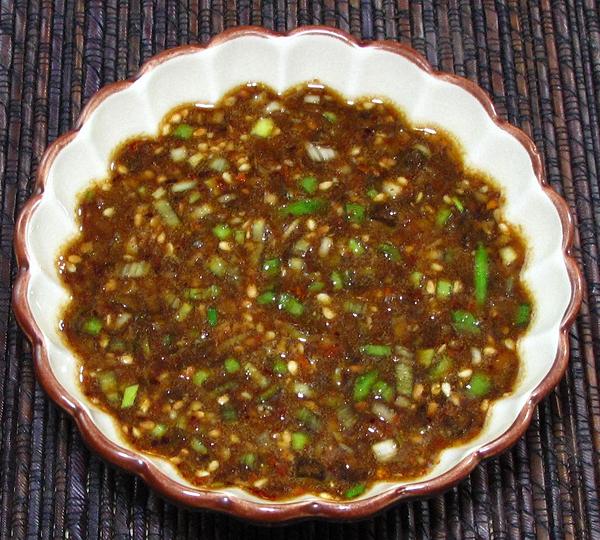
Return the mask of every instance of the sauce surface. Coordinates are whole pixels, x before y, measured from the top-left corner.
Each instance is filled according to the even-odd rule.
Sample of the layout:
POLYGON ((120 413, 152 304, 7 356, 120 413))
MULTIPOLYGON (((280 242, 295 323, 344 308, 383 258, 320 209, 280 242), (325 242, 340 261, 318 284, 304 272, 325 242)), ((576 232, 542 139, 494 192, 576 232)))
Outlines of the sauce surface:
POLYGON ((412 129, 394 107, 375 98, 348 102, 323 86, 311 83, 279 95, 259 84, 235 89, 213 106, 191 103, 167 114, 157 137, 130 140, 116 151, 109 177, 80 195, 80 235, 62 250, 57 262, 62 279, 73 296, 60 322, 64 337, 81 362, 82 387, 90 399, 117 419, 123 435, 135 448, 165 457, 193 484, 211 487, 235 484, 266 498, 285 498, 308 492, 344 499, 358 497, 373 481, 409 478, 424 473, 437 462, 440 451, 475 436, 483 426, 490 401, 511 391, 520 367, 515 344, 529 324, 532 302, 520 279, 526 245, 515 229, 503 220, 501 193, 484 177, 466 170, 453 140, 432 130, 412 129))

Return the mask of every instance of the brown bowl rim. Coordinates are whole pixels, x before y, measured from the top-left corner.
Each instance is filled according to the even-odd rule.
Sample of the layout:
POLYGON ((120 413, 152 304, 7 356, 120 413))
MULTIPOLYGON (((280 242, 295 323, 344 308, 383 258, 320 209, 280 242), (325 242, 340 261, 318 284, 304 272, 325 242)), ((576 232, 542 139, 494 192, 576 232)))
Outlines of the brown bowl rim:
POLYGON ((575 229, 566 201, 546 183, 541 157, 532 140, 523 132, 498 116, 488 95, 476 84, 462 77, 434 70, 424 57, 406 45, 391 41, 362 41, 341 30, 324 26, 305 26, 286 33, 278 33, 261 27, 245 26, 226 30, 206 44, 192 44, 169 49, 152 57, 133 78, 109 84, 97 92, 83 109, 74 128, 58 138, 46 149, 38 170, 34 192, 22 209, 16 224, 14 242, 18 271, 13 290, 13 308, 18 322, 31 342, 35 369, 39 381, 49 397, 73 417, 87 445, 106 460, 141 477, 156 491, 173 501, 188 507, 209 509, 264 523, 285 522, 308 518, 353 519, 365 518, 399 501, 437 494, 451 487, 467 476, 482 459, 498 454, 514 444, 528 427, 536 404, 558 384, 567 366, 569 354, 568 331, 576 316, 583 298, 583 281, 581 272, 571 252, 575 229), (380 494, 353 501, 335 501, 323 499, 291 502, 265 500, 261 502, 250 501, 236 495, 230 496, 218 490, 191 489, 170 478, 143 455, 120 446, 107 438, 84 409, 65 390, 54 375, 50 366, 42 332, 34 320, 27 297, 30 275, 26 236, 27 225, 43 196, 47 175, 56 156, 73 139, 94 110, 109 96, 130 86, 137 78, 171 58, 205 49, 244 36, 252 35, 268 39, 301 34, 324 35, 336 38, 350 46, 383 50, 402 56, 436 78, 459 86, 474 96, 482 105, 494 123, 521 143, 529 154, 535 174, 544 192, 554 205, 559 215, 563 231, 562 250, 572 289, 569 305, 562 319, 556 357, 547 375, 534 390, 511 427, 500 436, 472 453, 447 472, 435 478, 388 490, 380 494))

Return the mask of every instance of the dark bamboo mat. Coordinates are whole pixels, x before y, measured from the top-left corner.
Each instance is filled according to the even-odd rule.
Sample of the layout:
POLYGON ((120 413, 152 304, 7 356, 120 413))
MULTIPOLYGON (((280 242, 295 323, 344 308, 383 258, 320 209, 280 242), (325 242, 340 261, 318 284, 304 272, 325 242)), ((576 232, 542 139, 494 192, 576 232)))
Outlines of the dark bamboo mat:
POLYGON ((600 412, 596 359, 600 347, 600 282, 598 259, 600 244, 600 126, 600 9, 593 0, 525 2, 494 0, 298 0, 102 1, 66 0, 24 1, 0 0, 0 371, 0 538, 113 538, 271 538, 275 539, 402 538, 600 538, 599 478, 600 412), (256 24, 282 31, 304 24, 330 24, 366 38, 390 38, 411 44, 437 68, 463 75, 479 83, 491 96, 500 114, 529 133, 543 153, 549 182, 566 197, 579 226, 574 250, 584 269, 590 293, 571 332, 571 363, 559 387, 539 406, 529 430, 512 450, 479 466, 468 479, 444 495, 431 500, 402 504, 374 518, 354 525, 310 521, 286 527, 264 528, 212 513, 184 511, 162 501, 139 480, 104 463, 86 449, 72 421, 47 399, 34 378, 30 347, 16 325, 10 306, 11 284, 15 274, 12 238, 15 216, 29 194, 44 147, 73 124, 86 100, 103 84, 133 75, 143 61, 165 48, 188 42, 204 42, 225 28, 241 24, 256 24))

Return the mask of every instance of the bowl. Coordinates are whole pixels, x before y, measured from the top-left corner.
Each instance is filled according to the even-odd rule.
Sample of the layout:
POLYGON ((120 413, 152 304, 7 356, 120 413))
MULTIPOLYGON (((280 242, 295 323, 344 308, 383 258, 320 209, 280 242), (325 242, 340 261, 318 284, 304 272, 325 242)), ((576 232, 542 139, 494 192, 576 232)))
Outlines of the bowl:
POLYGON ((505 450, 521 436, 529 424, 536 403, 558 383, 568 362, 568 331, 582 300, 582 277, 569 253, 574 228, 566 203, 545 183, 541 158, 532 141, 524 133, 498 118, 487 95, 472 82, 452 75, 435 72, 414 50, 394 42, 362 43, 342 31, 324 27, 307 27, 282 35, 258 28, 246 27, 224 32, 205 46, 191 45, 165 51, 148 61, 134 79, 105 86, 87 104, 74 129, 56 140, 47 150, 39 168, 35 192, 22 211, 16 229, 15 247, 19 268, 14 290, 14 307, 19 322, 32 343, 37 377, 51 399, 73 416, 87 445, 107 460, 144 478, 154 489, 175 502, 191 507, 212 509, 263 522, 287 521, 310 517, 353 519, 364 517, 400 500, 442 492, 464 478, 482 459, 505 450), (461 145, 467 166, 487 173, 497 182, 505 198, 504 217, 520 228, 529 246, 522 277, 534 297, 535 313, 529 329, 518 345, 522 361, 515 392, 492 403, 483 429, 474 439, 443 451, 437 465, 422 477, 397 482, 379 482, 354 501, 334 501, 312 494, 281 501, 264 500, 238 488, 202 489, 190 484, 166 461, 133 449, 120 436, 112 419, 86 399, 79 386, 78 362, 62 341, 58 324, 62 308, 70 296, 60 281, 55 262, 59 248, 78 232, 76 213, 77 194, 93 181, 106 176, 112 152, 122 141, 138 134, 157 134, 160 118, 178 104, 195 101, 214 102, 228 90, 247 81, 261 81, 278 91, 315 78, 350 98, 366 95, 384 97, 395 103, 415 126, 437 126, 453 136, 461 145))

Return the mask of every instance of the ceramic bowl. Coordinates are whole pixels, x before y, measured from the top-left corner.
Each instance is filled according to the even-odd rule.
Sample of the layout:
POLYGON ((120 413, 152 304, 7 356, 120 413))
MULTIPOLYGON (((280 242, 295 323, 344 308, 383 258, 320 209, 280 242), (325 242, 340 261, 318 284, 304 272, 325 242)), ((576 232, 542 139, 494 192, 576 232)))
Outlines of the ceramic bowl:
POLYGON ((111 84, 97 93, 85 107, 74 130, 62 136, 49 147, 39 168, 35 192, 19 217, 15 242, 19 271, 14 290, 14 306, 19 321, 32 342, 37 376, 50 397, 73 416, 87 444, 107 460, 143 477, 156 491, 185 506, 213 509, 264 522, 284 521, 316 516, 341 519, 365 517, 401 499, 436 494, 464 478, 483 458, 501 452, 515 442, 528 426, 535 404, 557 384, 568 362, 568 329, 583 297, 580 273, 569 253, 574 228, 565 202, 545 184, 540 156, 527 135, 498 118, 487 95, 473 83, 455 76, 436 72, 415 51, 393 42, 361 43, 339 30, 311 26, 282 36, 259 28, 242 28, 220 34, 206 46, 192 45, 169 50, 151 59, 134 79, 111 84), (79 386, 78 362, 62 341, 58 325, 61 309, 69 297, 58 276, 55 262, 59 248, 78 231, 75 212, 78 194, 95 179, 105 178, 112 151, 123 141, 138 134, 156 135, 161 117, 178 104, 195 101, 214 102, 227 91, 247 81, 261 81, 279 91, 315 78, 350 98, 366 95, 386 97, 403 110, 414 125, 440 127, 460 141, 468 167, 488 173, 499 184, 506 201, 504 211, 506 219, 521 228, 529 247, 522 277, 535 299, 534 317, 527 333, 518 343, 522 364, 514 393, 493 403, 483 429, 473 440, 443 451, 438 464, 424 476, 407 481, 378 483, 353 501, 331 501, 313 494, 282 501, 264 500, 237 488, 201 489, 190 484, 165 460, 133 450, 120 436, 110 417, 87 401, 79 386))

